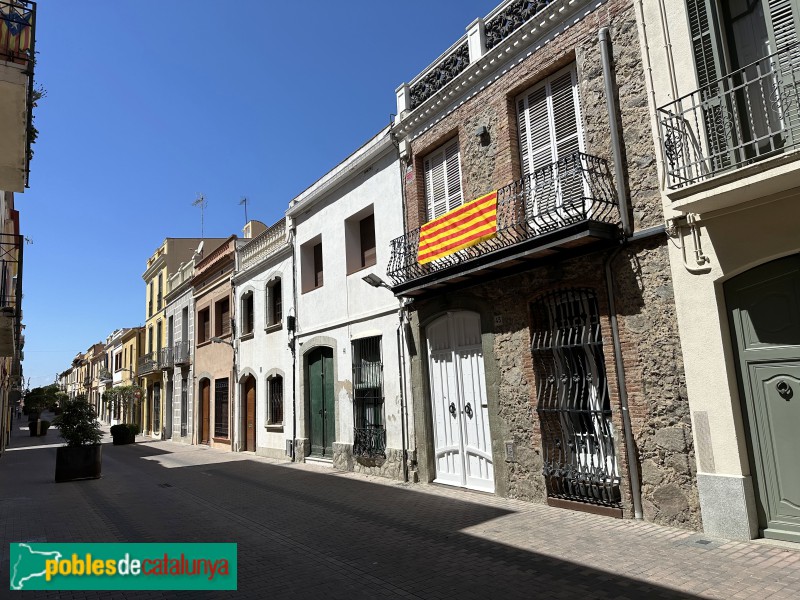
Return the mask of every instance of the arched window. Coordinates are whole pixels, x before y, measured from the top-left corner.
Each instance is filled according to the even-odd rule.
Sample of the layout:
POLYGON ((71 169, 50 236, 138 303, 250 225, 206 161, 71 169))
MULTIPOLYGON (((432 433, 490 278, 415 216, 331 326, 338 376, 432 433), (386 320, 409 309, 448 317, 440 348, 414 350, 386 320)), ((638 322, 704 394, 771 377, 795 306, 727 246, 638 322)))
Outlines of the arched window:
POLYGON ((267 378, 267 385, 268 403, 267 408, 268 412, 267 417, 267 425, 283 425, 283 403, 284 399, 283 378, 279 375, 275 375, 267 378))
POLYGON ((244 293, 241 299, 241 335, 245 336, 253 333, 254 329, 254 302, 253 291, 244 293))

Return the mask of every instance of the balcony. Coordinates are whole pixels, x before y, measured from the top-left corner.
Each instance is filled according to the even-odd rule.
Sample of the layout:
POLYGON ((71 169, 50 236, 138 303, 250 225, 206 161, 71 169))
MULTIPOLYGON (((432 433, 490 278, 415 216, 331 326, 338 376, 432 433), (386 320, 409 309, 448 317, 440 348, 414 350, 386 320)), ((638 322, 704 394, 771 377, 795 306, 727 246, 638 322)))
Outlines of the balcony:
POLYGON ((159 360, 158 351, 153 351, 139 358, 138 363, 138 372, 140 376, 143 376, 155 372, 159 370, 159 360))
POLYGON ((162 348, 159 352, 159 366, 161 370, 166 370, 171 369, 174 365, 174 357, 173 348, 169 346, 162 348))
POLYGON ((798 164, 788 165, 798 157, 792 151, 800 147, 800 102, 797 94, 800 81, 800 45, 794 44, 721 78, 658 109, 657 118, 665 161, 667 196, 676 203, 675 208, 689 212, 703 212, 717 209, 796 186, 798 164), (765 179, 771 180, 764 186, 754 185, 765 179), (769 178, 761 174, 771 169, 769 178))
POLYGON ((175 366, 189 365, 191 363, 190 348, 188 341, 176 343, 173 348, 173 357, 175 366))
POLYGON ((0 152, 0 189, 21 193, 27 185, 31 143, 35 137, 32 119, 32 112, 35 92, 33 87, 34 49, 36 14, 36 3, 26 0, 0 0, 0 56, 0 152))
POLYGON ((21 346, 23 342, 21 318, 22 319, 21 303, 22 293, 22 267, 23 245, 22 236, 0 233, 0 264, 2 268, 0 272, 0 356, 11 357, 21 346))
POLYGON ((426 264, 419 264, 418 256, 420 228, 392 241, 392 251, 387 272, 397 295, 416 296, 444 286, 500 276, 514 268, 529 268, 531 261, 553 256, 566 257, 595 242, 619 239, 619 217, 613 183, 607 163, 604 159, 581 153, 574 153, 500 189, 497 201, 497 232, 495 237, 426 264))

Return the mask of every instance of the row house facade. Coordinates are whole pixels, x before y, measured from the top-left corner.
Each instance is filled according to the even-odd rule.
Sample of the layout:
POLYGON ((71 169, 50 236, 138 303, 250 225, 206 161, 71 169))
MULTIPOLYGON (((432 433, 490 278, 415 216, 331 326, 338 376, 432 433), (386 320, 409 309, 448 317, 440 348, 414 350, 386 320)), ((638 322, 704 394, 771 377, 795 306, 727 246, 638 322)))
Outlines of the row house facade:
POLYGON ((379 285, 389 262, 390 241, 403 231, 399 164, 396 150, 388 127, 292 201, 286 215, 292 232, 297 290, 295 343, 297 384, 295 402, 297 412, 295 441, 297 460, 328 461, 340 469, 402 478, 407 471, 405 456, 409 446, 408 420, 400 376, 401 351, 398 341, 398 302, 386 285, 379 285))
POLYGON ((237 379, 236 374, 234 334, 235 308, 231 279, 234 269, 238 236, 233 235, 195 264, 191 285, 193 289, 195 312, 195 348, 193 362, 195 384, 194 388, 196 411, 195 425, 197 429, 196 439, 199 443, 226 450, 235 450, 236 412, 233 405, 237 379))
MULTIPOLYGON (((138 386, 140 381, 138 369, 140 358, 144 355, 145 339, 145 328, 140 326, 125 329, 120 337, 122 348, 122 357, 119 369, 114 364, 114 386, 119 380, 119 386, 125 387, 138 386)), ((141 397, 127 408, 127 413, 125 417, 125 422, 138 425, 142 430, 143 419, 143 398, 141 397)))
POLYGON ((0 456, 9 442, 13 412, 20 403, 24 383, 22 367, 24 340, 22 318, 23 237, 20 232, 19 214, 14 205, 14 194, 23 192, 27 186, 32 143, 35 138, 32 115, 35 101, 34 82, 34 60, 36 21, 36 3, 26 0, 0 0, 0 27, 4 32, 0 45, 0 456))
POLYGON ((143 420, 142 425, 144 433, 156 438, 171 437, 172 413, 172 394, 165 394, 166 382, 162 374, 161 360, 164 349, 170 346, 168 337, 174 333, 167 328, 167 321, 165 297, 169 278, 200 249, 210 252, 224 240, 218 239, 184 238, 166 238, 149 259, 142 277, 145 283, 146 317, 144 326, 146 337, 144 354, 139 360, 139 374, 142 378, 141 384, 145 392, 143 400, 143 420))
POLYGON ((696 455, 697 482, 704 529, 711 534, 740 539, 763 537, 800 542, 800 447, 797 442, 800 425, 800 244, 796 229, 800 219, 800 68, 797 33, 800 28, 800 4, 795 0, 679 0, 637 3, 639 31, 657 157, 662 203, 671 243, 670 257, 696 455))
POLYGON ((293 455, 293 440, 296 436, 294 402, 295 378, 293 372, 294 365, 290 348, 295 333, 294 298, 295 294, 291 239, 287 231, 286 219, 282 218, 268 228, 255 221, 245 227, 245 239, 236 254, 236 272, 232 280, 235 296, 237 326, 236 331, 239 421, 241 450, 273 458, 283 458, 293 455))
POLYGON ((468 26, 466 34, 417 77, 397 89, 397 115, 393 126, 403 169, 405 233, 392 241, 388 273, 394 293, 406 302, 415 350, 410 362, 419 479, 567 508, 692 528, 700 528, 693 444, 657 176, 650 136, 634 3, 626 0, 509 1, 468 26))
POLYGON ((171 423, 171 440, 186 443, 196 443, 195 435, 194 417, 196 413, 193 403, 193 372, 194 300, 191 282, 194 272, 195 259, 200 260, 202 253, 202 249, 187 262, 180 265, 176 272, 169 277, 165 299, 168 337, 167 347, 163 349, 161 363, 172 408, 170 419, 171 423))

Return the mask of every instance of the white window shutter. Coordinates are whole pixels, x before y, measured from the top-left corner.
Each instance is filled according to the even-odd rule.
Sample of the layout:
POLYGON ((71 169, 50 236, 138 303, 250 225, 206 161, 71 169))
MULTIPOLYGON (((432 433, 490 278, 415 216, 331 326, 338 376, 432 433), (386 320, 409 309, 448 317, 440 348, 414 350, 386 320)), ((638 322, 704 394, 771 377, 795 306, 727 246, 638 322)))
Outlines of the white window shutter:
POLYGON ((428 220, 432 220, 444 214, 448 211, 463 203, 463 197, 461 187, 461 180, 460 161, 458 147, 458 139, 452 142, 430 154, 424 160, 426 202, 428 211, 428 220))

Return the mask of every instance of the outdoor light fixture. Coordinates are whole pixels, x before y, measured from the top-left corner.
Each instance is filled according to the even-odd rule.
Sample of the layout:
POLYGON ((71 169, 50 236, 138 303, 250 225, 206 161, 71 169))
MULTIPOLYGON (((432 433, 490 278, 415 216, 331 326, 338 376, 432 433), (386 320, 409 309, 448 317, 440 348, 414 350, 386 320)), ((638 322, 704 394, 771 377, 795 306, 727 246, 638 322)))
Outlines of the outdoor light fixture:
POLYGON ((482 146, 485 146, 489 144, 489 131, 487 127, 483 125, 476 127, 475 136, 479 141, 482 146))
POLYGON ((362 278, 363 281, 376 288, 381 287, 391 290, 390 286, 383 281, 380 277, 374 274, 370 274, 363 277, 362 278))
POLYGON ((210 340, 213 343, 219 343, 228 345, 234 349, 234 345, 231 341, 227 340, 223 340, 222 338, 218 337, 211 337, 210 340))

